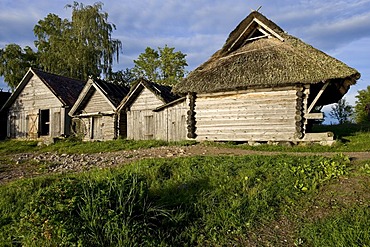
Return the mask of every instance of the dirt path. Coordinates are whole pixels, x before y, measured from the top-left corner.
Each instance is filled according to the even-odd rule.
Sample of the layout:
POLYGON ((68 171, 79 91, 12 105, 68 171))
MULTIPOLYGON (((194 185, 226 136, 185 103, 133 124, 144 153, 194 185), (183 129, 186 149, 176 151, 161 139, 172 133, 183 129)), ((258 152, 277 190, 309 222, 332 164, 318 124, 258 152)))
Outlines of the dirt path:
MULTIPOLYGON (((233 148, 215 147, 198 144, 198 145, 179 147, 176 146, 134 150, 113 152, 90 154, 80 154, 34 153, 24 153, 12 155, 7 155, 0 158, 0 185, 16 179, 27 177, 32 177, 50 173, 73 172, 83 171, 98 167, 104 168, 116 166, 129 163, 138 160, 148 158, 158 158, 162 157, 167 158, 204 155, 273 155, 284 154, 285 152, 272 152, 256 151, 233 148)), ((344 154, 351 158, 351 160, 370 160, 370 152, 349 152, 344 154)), ((336 154, 335 152, 327 153, 306 153, 286 152, 288 155, 311 155, 332 156, 336 154)))

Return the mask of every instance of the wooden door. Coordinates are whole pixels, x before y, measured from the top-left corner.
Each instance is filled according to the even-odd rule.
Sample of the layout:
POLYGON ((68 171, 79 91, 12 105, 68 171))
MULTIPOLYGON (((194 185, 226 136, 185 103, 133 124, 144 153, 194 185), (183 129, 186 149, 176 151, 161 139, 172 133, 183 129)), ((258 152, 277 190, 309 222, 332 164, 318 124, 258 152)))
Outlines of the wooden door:
POLYGON ((38 138, 38 118, 37 114, 32 114, 28 115, 28 137, 32 139, 34 139, 38 138))
POLYGON ((101 122, 102 118, 100 116, 98 117, 93 117, 92 120, 92 138, 90 139, 101 140, 102 138, 102 129, 101 122))

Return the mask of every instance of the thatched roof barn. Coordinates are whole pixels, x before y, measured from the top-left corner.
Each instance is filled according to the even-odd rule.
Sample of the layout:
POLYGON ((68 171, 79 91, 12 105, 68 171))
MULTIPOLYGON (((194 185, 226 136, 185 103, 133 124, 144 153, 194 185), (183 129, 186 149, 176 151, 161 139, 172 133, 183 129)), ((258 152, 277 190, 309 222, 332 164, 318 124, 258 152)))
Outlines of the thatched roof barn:
POLYGON ((173 91, 184 93, 188 92, 205 93, 237 90, 251 88, 261 88, 303 84, 318 84, 330 80, 335 81, 335 85, 340 96, 329 96, 331 103, 337 102, 348 89, 360 76, 359 72, 340 61, 288 34, 274 23, 258 12, 251 12, 230 34, 223 47, 219 50, 207 61, 193 71, 179 84, 175 87, 173 91))
MULTIPOLYGON (((293 88, 297 93, 298 100, 303 102, 302 108, 303 126, 300 136, 304 135, 308 119, 321 118, 321 115, 307 116, 324 105, 337 102, 360 77, 360 73, 342 62, 307 44, 299 39, 288 34, 273 22, 258 12, 254 11, 243 20, 230 34, 222 48, 212 55, 210 59, 191 72, 182 82, 175 86, 174 92, 181 93, 195 93, 198 98, 202 98, 202 94, 219 94, 225 92, 234 92, 246 90, 260 90, 280 91, 284 88, 293 88)), ((199 113, 199 107, 195 114, 199 113)), ((225 138, 228 140, 233 138, 225 138)))

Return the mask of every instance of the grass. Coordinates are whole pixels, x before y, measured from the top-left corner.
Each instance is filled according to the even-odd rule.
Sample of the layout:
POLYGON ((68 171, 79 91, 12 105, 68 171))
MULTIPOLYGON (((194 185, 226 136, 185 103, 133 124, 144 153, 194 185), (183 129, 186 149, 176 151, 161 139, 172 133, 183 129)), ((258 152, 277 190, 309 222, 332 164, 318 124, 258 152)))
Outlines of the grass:
MULTIPOLYGON (((74 174, 45 175, 32 179, 22 179, 0 186, 0 246, 6 246, 370 246, 370 235, 368 231, 370 224, 370 160, 351 163, 346 156, 340 155, 330 158, 315 156, 291 156, 286 154, 273 156, 202 156, 167 159, 145 159, 119 168, 99 170, 74 174)), ((169 143, 160 141, 137 141, 119 140, 104 142, 81 142, 70 138, 48 146, 39 146, 34 141, 0 141, 0 155, 27 152, 89 153, 108 152, 173 145, 194 145, 194 142, 169 143)), ((283 146, 264 145, 253 147, 231 143, 207 143, 202 145, 210 145, 268 151, 317 152, 370 151, 369 126, 348 125, 344 126, 319 126, 315 131, 333 131, 340 141, 333 147, 324 147, 316 145, 287 147, 283 146)), ((3 156, 1 162, 8 163, 7 158, 3 156)))
MULTIPOLYGON (((122 150, 130 150, 166 146, 177 146, 196 145, 195 141, 168 142, 156 140, 138 141, 120 139, 116 140, 100 142, 82 142, 73 138, 68 138, 64 140, 60 140, 53 144, 48 146, 42 145, 40 147, 36 141, 20 141, 14 140, 0 141, 0 155, 19 153, 36 152, 54 152, 71 154, 74 153, 88 153, 111 152, 122 150)), ((270 145, 264 144, 257 146, 252 146, 231 142, 224 143, 216 142, 205 142, 203 145, 245 149, 259 151, 295 152, 366 152, 370 151, 370 125, 344 124, 346 125, 321 125, 315 126, 313 132, 325 132, 330 131, 334 133, 336 137, 337 143, 332 146, 322 146, 318 144, 295 145, 291 146, 285 145, 270 145)))
POLYGON ((26 141, 12 140, 0 141, 0 155, 19 153, 36 152, 53 152, 70 154, 75 153, 89 153, 112 152, 122 150, 131 150, 149 148, 164 146, 184 146, 194 144, 196 143, 192 141, 170 142, 163 141, 157 140, 149 140, 137 141, 120 139, 101 142, 83 142, 77 139, 71 138, 56 141, 54 144, 48 145, 38 145, 38 141, 26 141))
MULTIPOLYGON (((341 214, 330 215, 319 221, 305 218, 301 212, 310 208, 312 200, 317 197, 321 189, 351 172, 349 161, 344 155, 328 158, 316 156, 299 157, 283 155, 277 156, 245 156, 191 157, 171 159, 147 159, 115 169, 97 170, 84 173, 54 175, 16 181, 0 187, 0 242, 5 245, 44 246, 235 246, 283 246, 296 244, 306 246, 325 246, 326 241, 338 241, 345 238, 349 244, 370 244, 370 237, 363 232, 370 227, 370 217, 364 205, 360 206, 353 204, 350 209, 343 209, 341 214), (287 219, 296 231, 280 234, 266 234, 280 219, 287 219), (333 225, 337 226, 336 236, 329 238, 333 225), (353 220, 362 218, 361 222, 354 226, 349 215, 353 215, 353 220), (343 227, 352 227, 351 232, 343 232, 343 227), (289 234, 291 242, 283 242, 289 234), (321 239, 315 237, 320 232, 321 239), (348 238, 345 234, 350 234, 353 238, 348 238)), ((364 176, 368 176, 366 163, 357 172, 364 176)))

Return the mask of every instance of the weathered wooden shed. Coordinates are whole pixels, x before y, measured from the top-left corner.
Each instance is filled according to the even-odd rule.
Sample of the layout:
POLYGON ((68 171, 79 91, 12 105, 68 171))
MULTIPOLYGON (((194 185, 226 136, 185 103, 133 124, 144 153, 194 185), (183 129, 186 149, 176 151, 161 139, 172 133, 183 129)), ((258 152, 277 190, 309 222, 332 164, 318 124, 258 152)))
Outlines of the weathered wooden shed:
POLYGON ((12 138, 34 139, 43 138, 50 138, 70 135, 70 119, 68 113, 78 97, 79 94, 84 86, 85 82, 45 72, 34 68, 30 68, 17 87, 5 104, 2 109, 8 109, 7 120, 7 137, 12 138))
POLYGON ((277 25, 258 12, 254 11, 243 20, 230 34, 223 47, 214 54, 210 59, 190 73, 187 77, 174 88, 175 93, 187 93, 190 111, 187 119, 188 127, 188 138, 195 139, 199 141, 207 140, 263 142, 268 141, 289 141, 296 142, 305 141, 330 142, 334 139, 331 133, 311 133, 310 127, 313 121, 323 119, 322 106, 337 102, 360 77, 359 72, 321 51, 286 33, 277 25))
POLYGON ((121 103, 118 109, 120 115, 121 123, 120 125, 121 135, 129 139, 140 140, 147 140, 152 139, 170 141, 186 140, 186 118, 187 110, 186 97, 179 97, 171 92, 172 87, 157 84, 140 78, 132 87, 130 92, 127 96, 121 103))
POLYGON ((5 103, 9 98, 11 95, 11 93, 10 92, 6 92, 0 91, 0 140, 2 140, 6 138, 7 130, 6 125, 7 127, 7 109, 2 110, 2 108, 5 103))
POLYGON ((99 140, 99 141, 116 139, 118 136, 118 122, 117 107, 123 99, 129 92, 129 88, 104 81, 100 79, 92 79, 90 78, 72 108, 69 114, 73 119, 72 128, 77 135, 81 136, 83 140, 90 141, 99 140))

